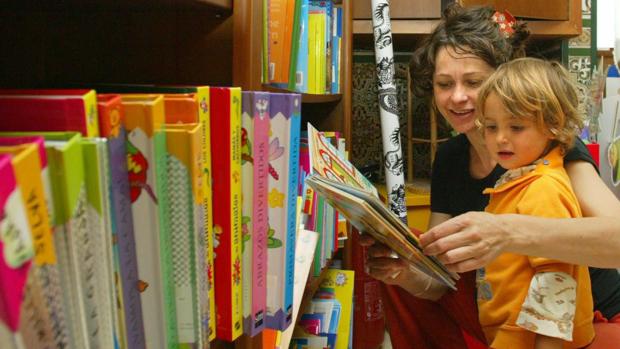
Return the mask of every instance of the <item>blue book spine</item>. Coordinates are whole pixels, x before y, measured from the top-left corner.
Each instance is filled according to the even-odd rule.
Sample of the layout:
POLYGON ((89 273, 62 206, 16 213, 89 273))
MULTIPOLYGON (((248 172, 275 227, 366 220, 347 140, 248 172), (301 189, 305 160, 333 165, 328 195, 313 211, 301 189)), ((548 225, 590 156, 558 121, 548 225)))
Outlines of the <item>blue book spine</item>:
POLYGON ((292 322, 293 302, 294 274, 296 235, 297 230, 296 219, 298 190, 299 170, 299 161, 301 114, 301 96, 297 94, 289 94, 289 100, 291 104, 290 137, 289 172, 289 179, 287 201, 287 230, 286 253, 286 270, 285 281, 284 308, 286 313, 285 322, 286 320, 285 328, 292 322))
POLYGON ((335 94, 340 92, 340 63, 341 55, 340 40, 342 36, 342 8, 337 6, 334 9, 334 26, 332 29, 332 63, 331 61, 332 68, 332 72, 331 93, 335 94))
POLYGON ((302 93, 308 92, 308 83, 307 79, 308 77, 308 24, 309 4, 309 0, 301 0, 300 28, 299 47, 295 80, 296 81, 295 90, 302 93))

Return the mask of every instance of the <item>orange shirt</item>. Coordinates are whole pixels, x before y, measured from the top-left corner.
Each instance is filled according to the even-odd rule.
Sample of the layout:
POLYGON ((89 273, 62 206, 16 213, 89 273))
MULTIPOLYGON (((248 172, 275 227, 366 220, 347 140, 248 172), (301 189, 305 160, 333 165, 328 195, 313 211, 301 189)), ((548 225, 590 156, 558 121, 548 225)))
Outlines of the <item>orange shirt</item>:
MULTIPOLYGON (((588 344, 593 340, 594 334, 592 323, 593 315, 593 307, 589 275, 587 267, 568 264, 549 259, 506 253, 501 255, 484 268, 484 288, 478 290, 479 319, 490 346, 494 348, 533 348, 536 334, 516 325, 516 321, 529 291, 531 281, 535 274, 547 272, 564 272, 573 278, 577 282, 576 293, 576 309, 573 324, 572 342, 564 342, 564 348, 579 348, 588 344)), ((576 196, 572 190, 568 176, 563 167, 563 161, 559 147, 555 148, 539 162, 532 171, 496 187, 484 190, 491 195, 486 211, 493 213, 515 213, 545 217, 565 218, 570 217, 582 217, 576 196)))

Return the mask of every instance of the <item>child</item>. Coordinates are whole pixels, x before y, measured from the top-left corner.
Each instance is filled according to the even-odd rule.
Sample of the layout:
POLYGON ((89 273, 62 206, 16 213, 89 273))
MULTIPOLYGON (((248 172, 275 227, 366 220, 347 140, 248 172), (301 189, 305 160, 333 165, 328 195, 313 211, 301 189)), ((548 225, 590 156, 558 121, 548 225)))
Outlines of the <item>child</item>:
MULTIPOLYGON (((504 64, 497 69, 480 89, 478 97, 478 124, 482 129, 487 148, 498 164, 508 170, 493 187, 483 191, 491 196, 486 211, 493 213, 515 213, 549 217, 581 217, 581 211, 563 164, 563 155, 571 146, 582 123, 575 86, 565 69, 559 64, 532 58, 522 58, 504 64)), ((508 348, 581 348, 590 343, 594 336, 592 321, 593 308, 588 268, 542 258, 504 253, 478 272, 478 298, 479 318, 490 347, 497 349, 508 348)))

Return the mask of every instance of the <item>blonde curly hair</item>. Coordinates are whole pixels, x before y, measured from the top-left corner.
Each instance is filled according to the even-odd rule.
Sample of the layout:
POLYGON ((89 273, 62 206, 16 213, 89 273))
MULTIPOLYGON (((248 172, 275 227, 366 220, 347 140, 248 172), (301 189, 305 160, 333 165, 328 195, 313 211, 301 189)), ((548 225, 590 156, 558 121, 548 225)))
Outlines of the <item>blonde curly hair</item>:
POLYGON ((485 112, 485 103, 490 94, 494 93, 500 100, 508 112, 513 116, 519 118, 533 118, 536 124, 542 129, 548 130, 554 136, 554 145, 559 145, 565 151, 571 148, 577 135, 583 126, 583 115, 580 109, 576 83, 570 76, 568 72, 561 64, 557 62, 528 57, 516 59, 503 64, 484 82, 478 93, 477 106, 478 113, 476 124, 481 127, 485 112))

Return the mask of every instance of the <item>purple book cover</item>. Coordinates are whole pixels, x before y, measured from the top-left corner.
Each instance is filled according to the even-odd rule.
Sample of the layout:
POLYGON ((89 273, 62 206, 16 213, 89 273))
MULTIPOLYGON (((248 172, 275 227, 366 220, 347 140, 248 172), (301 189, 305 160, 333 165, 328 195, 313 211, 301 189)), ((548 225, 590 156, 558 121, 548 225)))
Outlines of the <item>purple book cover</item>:
POLYGON ((108 137, 111 183, 111 197, 113 217, 113 229, 115 233, 122 284, 123 299, 127 345, 129 349, 145 348, 141 301, 140 297, 136 255, 136 247, 134 235, 132 210, 130 196, 130 187, 128 177, 126 149, 126 135, 125 128, 120 126, 118 137, 108 137))

